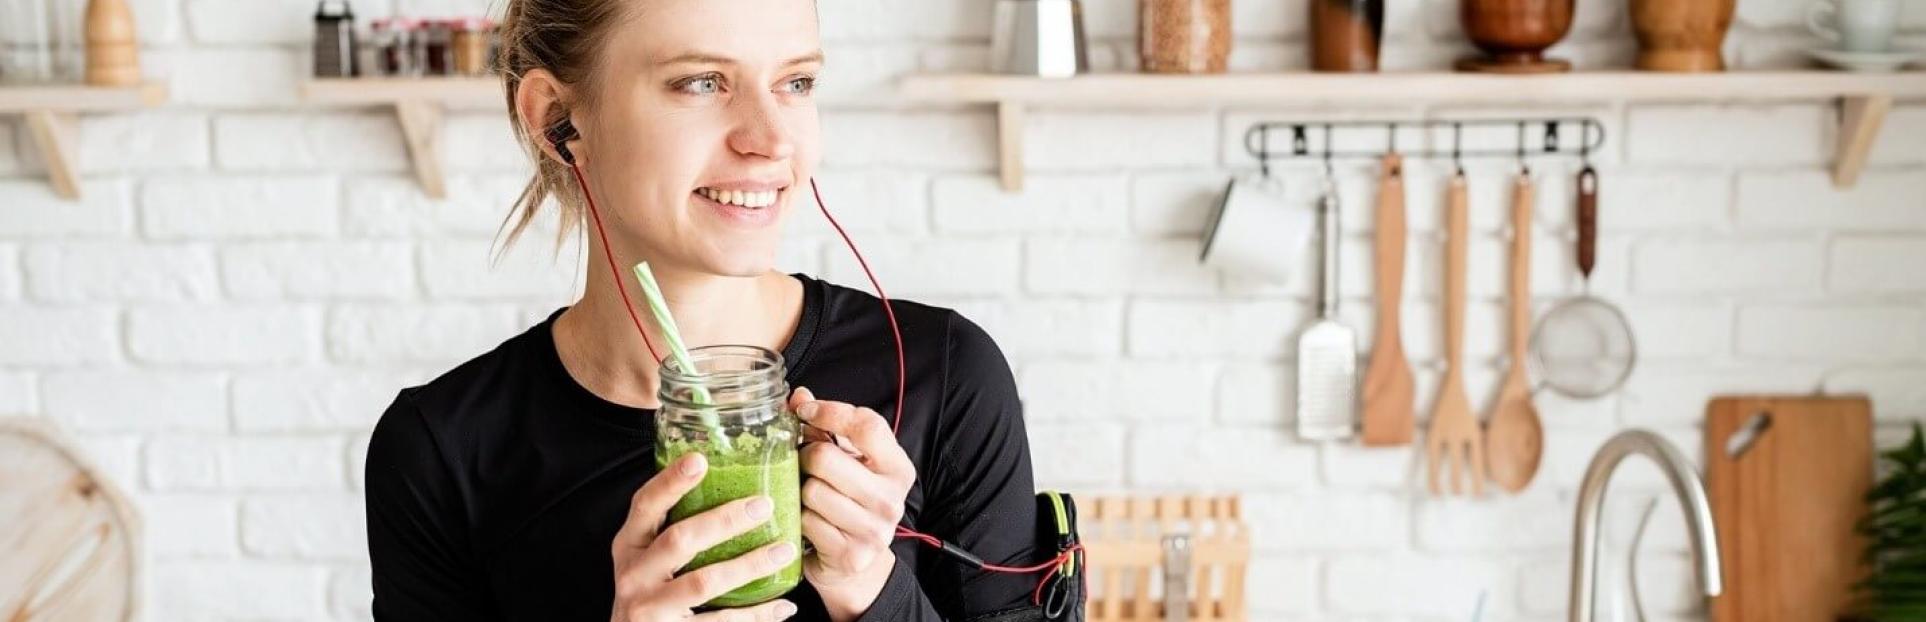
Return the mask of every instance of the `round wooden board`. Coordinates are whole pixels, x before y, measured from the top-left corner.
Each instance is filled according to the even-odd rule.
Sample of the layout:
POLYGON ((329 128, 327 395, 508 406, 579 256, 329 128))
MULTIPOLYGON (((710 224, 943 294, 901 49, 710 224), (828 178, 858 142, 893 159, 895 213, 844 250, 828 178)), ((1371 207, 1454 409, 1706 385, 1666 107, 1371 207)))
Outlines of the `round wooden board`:
POLYGON ((137 605, 140 567, 138 522, 131 506, 119 492, 85 461, 80 452, 58 435, 47 422, 29 418, 0 418, 0 618, 10 622, 69 621, 122 621, 134 619, 137 605))

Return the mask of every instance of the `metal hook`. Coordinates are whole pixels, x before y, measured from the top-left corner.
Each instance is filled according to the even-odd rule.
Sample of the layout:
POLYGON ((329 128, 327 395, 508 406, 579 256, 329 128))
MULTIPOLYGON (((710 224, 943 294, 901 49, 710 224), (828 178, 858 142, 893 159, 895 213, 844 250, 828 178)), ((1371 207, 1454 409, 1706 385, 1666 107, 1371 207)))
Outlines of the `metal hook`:
POLYGON ((1585 119, 1581 124, 1580 154, 1581 158, 1581 164, 1586 168, 1590 167, 1589 155, 1590 155, 1592 144, 1590 136, 1594 122, 1589 119, 1585 119))
POLYGON ((1330 192, 1335 185, 1335 174, 1332 159, 1333 128, 1327 122, 1324 126, 1323 147, 1323 159, 1326 191, 1330 192))
POLYGON ((1260 168, 1260 172, 1264 178, 1268 179, 1270 177, 1268 139, 1269 127, 1264 125, 1259 125, 1259 136, 1258 157, 1260 168))
POLYGON ((1388 144, 1387 153, 1397 154, 1397 139, 1398 125, 1395 121, 1387 124, 1388 144))
POLYGON ((1546 132, 1544 138, 1544 153, 1557 153, 1560 149, 1560 140, 1559 136, 1561 123, 1557 120, 1546 121, 1546 132))
POLYGON ((1464 172, 1462 161, 1462 123, 1454 122, 1453 127, 1452 152, 1452 159, 1455 171, 1458 175, 1462 176, 1464 172))
POLYGON ((1304 125, 1292 125, 1293 130, 1292 147, 1294 156, 1302 156, 1308 154, 1308 145, 1307 130, 1304 125))
POLYGON ((1527 123, 1521 120, 1517 125, 1516 157, 1520 174, 1527 177, 1530 175, 1530 168, 1526 161, 1527 127, 1527 123))

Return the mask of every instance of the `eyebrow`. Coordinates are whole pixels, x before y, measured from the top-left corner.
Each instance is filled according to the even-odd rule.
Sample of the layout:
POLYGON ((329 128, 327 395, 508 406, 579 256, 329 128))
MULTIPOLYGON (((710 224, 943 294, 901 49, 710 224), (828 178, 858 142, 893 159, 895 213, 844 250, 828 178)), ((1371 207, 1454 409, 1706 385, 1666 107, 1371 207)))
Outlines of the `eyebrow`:
MULTIPOLYGON (((669 65, 680 64, 700 64, 735 65, 740 64, 735 59, 711 53, 697 52, 690 52, 663 60, 661 64, 669 65)), ((824 52, 818 50, 786 61, 779 66, 787 67, 814 62, 821 63, 824 59, 824 52)))

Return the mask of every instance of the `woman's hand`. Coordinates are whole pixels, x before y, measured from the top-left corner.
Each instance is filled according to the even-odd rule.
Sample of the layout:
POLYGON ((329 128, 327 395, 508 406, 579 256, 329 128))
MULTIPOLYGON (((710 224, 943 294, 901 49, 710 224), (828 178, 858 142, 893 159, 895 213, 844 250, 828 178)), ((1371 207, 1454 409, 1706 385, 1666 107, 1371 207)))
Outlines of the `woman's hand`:
POLYGON ((719 622, 772 622, 793 616, 797 608, 789 601, 777 600, 746 608, 715 611, 693 616, 692 609, 737 587, 780 570, 798 554, 788 542, 773 543, 730 560, 712 564, 677 577, 675 573, 700 552, 768 521, 774 507, 768 497, 761 496, 735 500, 662 528, 669 510, 681 497, 700 483, 707 465, 700 453, 681 457, 641 486, 632 498, 629 515, 610 546, 615 569, 615 596, 611 619, 615 622, 649 622, 692 619, 719 622))
POLYGON ((803 532, 816 551, 804 560, 804 575, 820 592, 833 620, 853 620, 867 610, 883 587, 896 561, 890 547, 903 514, 906 496, 916 477, 915 466, 898 443, 888 422, 875 411, 840 402, 816 400, 809 390, 800 387, 791 395, 790 406, 807 425, 800 467, 809 476, 801 487, 803 532), (846 439, 850 446, 846 449, 838 442, 846 439))

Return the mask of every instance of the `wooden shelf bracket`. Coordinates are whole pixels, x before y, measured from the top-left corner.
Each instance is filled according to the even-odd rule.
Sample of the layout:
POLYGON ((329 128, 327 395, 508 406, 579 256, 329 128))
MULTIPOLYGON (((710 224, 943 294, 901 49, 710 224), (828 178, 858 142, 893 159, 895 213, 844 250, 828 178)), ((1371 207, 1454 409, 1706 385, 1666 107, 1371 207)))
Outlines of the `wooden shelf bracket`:
POLYGON ((997 104, 998 147, 1001 185, 1006 192, 1020 192, 1023 187, 1024 167, 1023 144, 1023 135, 1025 120, 1025 108, 1020 102, 1002 101, 997 104))
POLYGON ((1891 109, 1894 97, 1888 95, 1851 95, 1840 98, 1838 141, 1834 160, 1833 181, 1836 188, 1845 189, 1855 185, 1868 159, 1886 115, 1891 109))
POLYGON ((394 103, 395 112, 403 134, 415 176, 426 196, 436 199, 444 199, 447 195, 445 178, 441 162, 441 144, 443 109, 439 103, 420 100, 403 100, 394 103))
POLYGON ((77 200, 81 197, 75 149, 78 134, 76 113, 50 110, 34 110, 23 113, 33 141, 42 157, 48 172, 50 182, 57 196, 70 200, 77 200))
POLYGON ((78 200, 81 195, 80 172, 77 159, 79 147, 78 117, 83 112, 119 112, 161 105, 167 100, 167 87, 160 83, 145 83, 131 86, 93 86, 81 84, 32 84, 0 86, 0 115, 18 114, 23 117, 31 140, 47 170, 49 181, 56 195, 67 200, 78 200))

